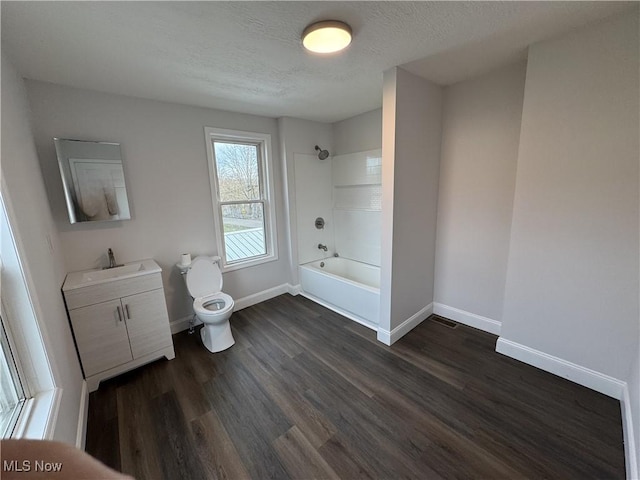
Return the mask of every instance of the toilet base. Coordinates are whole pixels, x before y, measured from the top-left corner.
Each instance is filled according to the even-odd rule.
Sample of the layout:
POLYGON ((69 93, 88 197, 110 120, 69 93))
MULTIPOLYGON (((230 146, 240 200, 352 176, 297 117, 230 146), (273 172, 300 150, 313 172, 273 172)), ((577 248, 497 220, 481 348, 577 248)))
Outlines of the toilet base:
POLYGON ((208 350, 213 353, 219 352, 227 349, 234 345, 235 341, 232 334, 229 321, 225 321, 223 325, 210 325, 205 323, 203 327, 200 331, 201 338, 204 346, 208 350))

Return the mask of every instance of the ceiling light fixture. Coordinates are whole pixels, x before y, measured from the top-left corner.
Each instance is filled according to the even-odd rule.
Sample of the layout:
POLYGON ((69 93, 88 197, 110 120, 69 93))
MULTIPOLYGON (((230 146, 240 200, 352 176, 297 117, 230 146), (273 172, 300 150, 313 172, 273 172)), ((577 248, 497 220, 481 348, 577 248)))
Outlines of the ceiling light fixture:
POLYGON ((332 53, 340 51, 347 47, 351 43, 352 35, 352 31, 350 26, 343 22, 332 20, 327 20, 314 23, 306 27, 302 35, 302 41, 305 48, 310 51, 316 53, 332 53))

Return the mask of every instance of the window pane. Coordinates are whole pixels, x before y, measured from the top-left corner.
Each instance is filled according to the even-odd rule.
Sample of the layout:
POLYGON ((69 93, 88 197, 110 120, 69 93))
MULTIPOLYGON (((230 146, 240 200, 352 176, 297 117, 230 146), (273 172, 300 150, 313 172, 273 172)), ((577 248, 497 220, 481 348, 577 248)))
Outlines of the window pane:
POLYGON ((0 343, 2 348, 0 354, 0 437, 4 438, 10 434, 13 428, 24 399, 24 394, 17 376, 17 372, 4 328, 0 324, 0 343))
POLYGON ((220 201, 260 200, 261 196, 258 161, 258 149, 257 145, 251 145, 214 141, 215 160, 218 178, 220 201))
POLYGON ((229 263, 254 257, 261 256, 266 254, 266 249, 264 219, 264 204, 260 202, 258 203, 246 203, 221 206, 222 212, 224 232, 226 262, 229 263))

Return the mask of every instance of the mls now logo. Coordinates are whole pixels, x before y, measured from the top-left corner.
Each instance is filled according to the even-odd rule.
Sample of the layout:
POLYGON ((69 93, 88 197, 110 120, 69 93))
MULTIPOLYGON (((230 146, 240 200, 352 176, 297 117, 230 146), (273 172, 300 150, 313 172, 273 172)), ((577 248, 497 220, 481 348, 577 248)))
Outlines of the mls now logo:
POLYGON ((12 461, 3 460, 3 471, 8 472, 30 472, 30 471, 51 473, 52 472, 58 472, 62 470, 62 462, 47 462, 40 460, 35 460, 33 463, 29 460, 23 460, 21 463, 17 460, 10 460, 12 461))

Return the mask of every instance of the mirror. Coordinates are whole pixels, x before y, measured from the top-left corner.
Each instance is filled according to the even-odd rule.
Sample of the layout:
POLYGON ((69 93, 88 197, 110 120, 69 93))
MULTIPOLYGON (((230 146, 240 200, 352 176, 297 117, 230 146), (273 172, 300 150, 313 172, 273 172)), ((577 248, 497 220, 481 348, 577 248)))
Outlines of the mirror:
POLYGON ((120 143, 95 142, 54 138, 69 217, 71 223, 94 221, 109 221, 131 219, 120 150, 120 143))

